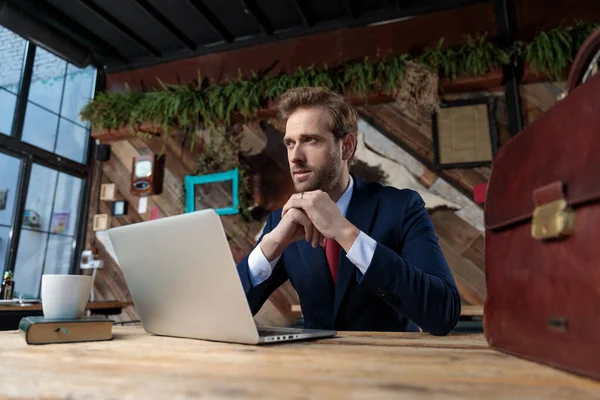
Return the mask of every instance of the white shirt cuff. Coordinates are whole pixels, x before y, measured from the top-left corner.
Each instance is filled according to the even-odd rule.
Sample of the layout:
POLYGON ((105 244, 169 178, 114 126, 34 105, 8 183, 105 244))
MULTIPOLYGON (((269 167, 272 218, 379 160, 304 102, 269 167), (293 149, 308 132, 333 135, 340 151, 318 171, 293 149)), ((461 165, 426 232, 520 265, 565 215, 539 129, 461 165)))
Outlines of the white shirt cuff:
POLYGON ((364 275, 370 265, 376 249, 377 242, 365 233, 361 231, 346 256, 362 273, 364 275))
POLYGON ((270 277, 272 271, 279 259, 279 257, 270 262, 266 258, 261 249, 259 243, 250 254, 248 258, 249 273, 251 282, 254 287, 258 285, 263 282, 270 277))

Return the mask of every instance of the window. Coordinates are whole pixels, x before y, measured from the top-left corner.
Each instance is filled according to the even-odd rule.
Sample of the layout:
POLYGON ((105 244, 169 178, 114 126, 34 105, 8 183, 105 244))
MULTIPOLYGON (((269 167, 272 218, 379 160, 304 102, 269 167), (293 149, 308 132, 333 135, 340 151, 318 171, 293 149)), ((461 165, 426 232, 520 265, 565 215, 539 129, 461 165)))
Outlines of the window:
POLYGON ((70 273, 76 270, 84 239, 86 214, 84 201, 90 189, 91 172, 88 148, 90 144, 89 124, 81 120, 79 113, 82 107, 93 98, 96 84, 96 69, 92 67, 80 68, 29 42, 0 26, 0 139, 0 273, 6 270, 14 270, 15 296, 26 298, 39 298, 42 273, 70 273))
POLYGON ((75 237, 74 217, 78 216, 82 185, 83 180, 34 163, 31 173, 25 206, 25 216, 22 224, 21 235, 15 268, 15 294, 24 298, 36 298, 39 291, 42 273, 68 273, 71 268, 71 262, 75 237))
POLYGON ((84 164, 88 138, 88 125, 81 121, 79 113, 81 109, 92 98, 95 81, 95 70, 89 68, 80 69, 44 50, 38 48, 35 55, 23 130, 22 140, 33 145, 84 164))

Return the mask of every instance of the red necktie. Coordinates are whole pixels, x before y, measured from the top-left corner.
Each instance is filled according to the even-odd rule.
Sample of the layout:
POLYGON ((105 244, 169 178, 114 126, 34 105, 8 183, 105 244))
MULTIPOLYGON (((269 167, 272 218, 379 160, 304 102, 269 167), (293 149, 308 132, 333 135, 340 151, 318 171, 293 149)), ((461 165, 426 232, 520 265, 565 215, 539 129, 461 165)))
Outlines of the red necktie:
POLYGON ((326 256, 329 266, 330 272, 331 272, 334 283, 336 282, 336 279, 338 267, 340 252, 341 247, 338 242, 332 239, 327 239, 325 249, 326 256))

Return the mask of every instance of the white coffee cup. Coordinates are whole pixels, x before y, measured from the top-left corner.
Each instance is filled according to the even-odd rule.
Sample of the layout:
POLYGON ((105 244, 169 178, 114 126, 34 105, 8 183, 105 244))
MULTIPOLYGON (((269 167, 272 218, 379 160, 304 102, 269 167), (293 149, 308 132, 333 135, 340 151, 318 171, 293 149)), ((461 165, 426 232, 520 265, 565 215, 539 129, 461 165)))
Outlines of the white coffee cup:
POLYGON ((80 318, 85 310, 90 294, 93 280, 93 276, 60 274, 42 274, 41 293, 41 298, 44 317, 48 319, 67 319, 80 318))

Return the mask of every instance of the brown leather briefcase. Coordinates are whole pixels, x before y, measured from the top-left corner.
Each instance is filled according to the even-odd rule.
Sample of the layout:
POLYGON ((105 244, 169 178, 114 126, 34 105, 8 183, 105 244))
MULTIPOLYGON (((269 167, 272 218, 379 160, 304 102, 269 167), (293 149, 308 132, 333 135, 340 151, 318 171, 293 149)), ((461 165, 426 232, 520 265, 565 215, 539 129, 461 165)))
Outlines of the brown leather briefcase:
POLYGON ((600 73, 574 90, 500 149, 494 162, 488 189, 485 210, 485 249, 487 296, 484 307, 484 332, 489 345, 494 349, 580 374, 600 379, 600 73))

